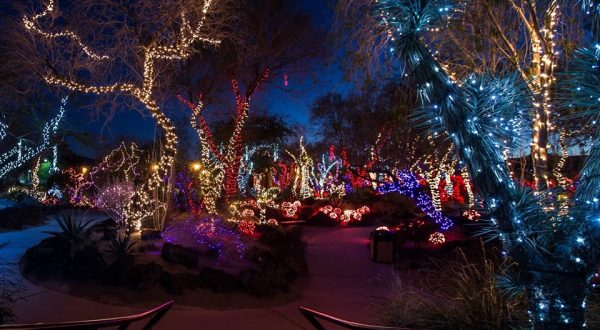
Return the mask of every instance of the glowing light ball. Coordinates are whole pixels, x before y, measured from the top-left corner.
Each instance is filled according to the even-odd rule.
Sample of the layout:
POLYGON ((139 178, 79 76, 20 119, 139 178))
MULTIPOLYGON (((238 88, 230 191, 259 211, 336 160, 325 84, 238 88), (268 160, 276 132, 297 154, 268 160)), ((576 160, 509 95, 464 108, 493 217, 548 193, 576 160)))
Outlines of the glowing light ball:
POLYGON ((256 227, 254 223, 254 222, 247 220, 241 220, 238 225, 238 230, 242 233, 248 235, 252 235, 254 232, 256 227))
POLYGON ((443 234, 439 232, 433 232, 429 237, 428 241, 434 245, 440 245, 444 243, 445 243, 446 240, 444 234, 443 234))
POLYGON ((466 210, 463 214, 463 216, 467 218, 468 220, 478 222, 481 216, 481 214, 480 213, 474 210, 470 209, 471 210, 466 210))
POLYGON ((243 216, 241 217, 248 218, 252 217, 256 214, 255 213, 253 210, 249 209, 244 209, 241 214, 243 216))

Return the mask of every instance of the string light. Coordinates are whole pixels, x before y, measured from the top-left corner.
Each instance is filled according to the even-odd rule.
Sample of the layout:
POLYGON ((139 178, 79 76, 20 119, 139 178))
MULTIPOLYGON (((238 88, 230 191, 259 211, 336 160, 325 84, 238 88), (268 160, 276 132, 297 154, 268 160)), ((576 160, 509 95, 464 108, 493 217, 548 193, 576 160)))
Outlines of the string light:
MULTIPOLYGON (((140 188, 136 190, 136 194, 131 198, 126 211, 127 216, 140 227, 142 219, 151 215, 157 210, 163 209, 165 205, 157 205, 157 201, 149 196, 166 184, 167 196, 170 188, 167 179, 171 174, 177 151, 177 138, 174 126, 157 105, 155 90, 155 68, 159 60, 185 60, 194 52, 193 43, 202 42, 212 45, 218 45, 220 41, 203 36, 202 31, 209 10, 213 2, 212 0, 205 0, 202 9, 202 14, 195 28, 191 26, 184 10, 181 14, 181 27, 178 34, 178 41, 170 45, 162 45, 156 44, 144 49, 143 58, 143 82, 138 86, 128 83, 120 83, 104 86, 98 86, 88 85, 71 80, 48 74, 45 78, 47 84, 61 86, 73 91, 98 94, 121 92, 131 95, 143 104, 162 129, 165 139, 165 144, 158 161, 156 170, 151 171, 150 177, 140 188)), ((50 0, 46 8, 42 13, 29 17, 25 16, 23 20, 24 26, 30 31, 49 39, 61 37, 66 37, 78 44, 80 48, 94 60, 104 59, 104 57, 96 55, 89 47, 81 43, 81 38, 71 31, 50 33, 39 27, 38 20, 54 11, 54 2, 50 0)))
POLYGON ((229 140, 224 153, 221 153, 217 148, 211 131, 202 115, 203 104, 201 99, 196 105, 180 96, 177 97, 192 110, 192 114, 191 123, 197 134, 200 140, 202 148, 202 159, 207 160, 210 156, 211 152, 218 161, 220 168, 223 168, 225 194, 227 199, 231 199, 238 191, 238 177, 240 170, 242 155, 242 132, 247 119, 250 106, 250 99, 259 86, 261 82, 267 79, 270 71, 266 69, 261 78, 249 87, 246 93, 246 96, 242 96, 237 79, 232 80, 232 86, 236 102, 236 117, 234 121, 234 127, 232 135, 229 140))
POLYGON ((440 245, 444 243, 445 243, 446 240, 445 235, 439 232, 434 232, 429 236, 428 241, 434 245, 440 245))
POLYGON ((42 131, 42 139, 37 146, 31 147, 25 146, 20 138, 15 147, 1 155, 0 156, 0 179, 4 178, 8 173, 20 167, 34 157, 46 150, 50 144, 50 139, 57 133, 59 125, 64 115, 66 103, 69 97, 66 97, 61 100, 61 105, 57 115, 46 123, 42 131), (17 159, 13 159, 15 155, 17 159))
POLYGON ((547 7, 548 11, 544 16, 549 18, 544 20, 545 25, 540 29, 540 33, 530 32, 532 55, 532 65, 535 75, 531 81, 531 88, 534 93, 534 107, 535 113, 532 130, 532 149, 534 174, 536 186, 542 185, 544 187, 548 187, 547 166, 547 160, 548 138, 550 133, 553 129, 551 122, 551 97, 550 92, 555 82, 554 72, 556 56, 554 36, 559 7, 556 0, 551 0, 547 7))
POLYGON ((294 160, 298 167, 294 178, 293 189, 295 196, 305 199, 314 195, 314 193, 310 185, 310 174, 314 166, 314 162, 306 150, 303 143, 303 137, 301 137, 299 143, 300 154, 299 154, 298 158, 290 154, 290 155, 294 160))
POLYGON ((100 188, 100 190, 96 196, 94 202, 95 206, 102 211, 110 215, 112 219, 116 222, 118 227, 127 229, 131 224, 127 223, 128 216, 126 213, 127 205, 135 193, 135 188, 132 182, 122 182, 116 181, 116 182, 108 184, 100 188))
POLYGON ((453 226, 453 222, 440 211, 436 209, 430 196, 422 191, 421 187, 416 177, 412 172, 405 170, 397 171, 398 180, 394 182, 386 184, 382 184, 378 189, 379 192, 385 194, 391 192, 397 192, 405 196, 407 196, 415 200, 419 208, 436 223, 439 225, 441 230, 446 230, 453 226))
MULTIPOLYGON (((528 97, 522 86, 522 80, 511 76, 501 79, 486 75, 473 77, 485 84, 477 86, 467 81, 457 85, 422 42, 422 33, 439 22, 443 22, 455 12, 442 13, 447 6, 453 7, 453 1, 420 1, 379 0, 376 5, 383 26, 394 34, 394 54, 398 55, 412 75, 420 91, 419 96, 430 118, 439 118, 467 167, 471 178, 481 192, 489 215, 489 225, 486 229, 500 239, 504 248, 503 255, 512 257, 519 265, 527 281, 517 280, 526 290, 534 328, 562 328, 567 322, 569 327, 578 328, 584 325, 585 299, 589 292, 587 282, 596 272, 600 256, 595 245, 584 243, 598 240, 598 189, 600 178, 597 173, 600 148, 596 137, 586 164, 581 172, 581 179, 575 194, 574 205, 565 216, 560 216, 557 221, 550 221, 556 216, 554 211, 547 213, 539 204, 552 193, 533 194, 516 186, 505 163, 503 137, 508 139, 512 133, 497 135, 502 132, 490 119, 498 119, 501 113, 503 118, 518 117, 530 107, 520 101, 528 97), (577 241, 583 237, 583 245, 577 241)), ((585 85, 588 91, 580 95, 569 95, 577 106, 590 107, 596 112, 600 90, 598 86, 598 53, 591 49, 579 50, 575 60, 570 62, 568 83, 577 86, 585 85)), ((537 160, 546 161, 544 151, 548 146, 541 135, 536 139, 537 133, 551 128, 549 122, 549 104, 534 104, 538 115, 533 140, 540 148, 537 160)), ((545 73, 543 87, 546 91, 552 82, 553 53, 548 52, 542 57, 545 73)), ((552 42, 554 21, 556 17, 555 1, 551 1, 549 7, 554 13, 549 16, 549 28, 542 33, 552 42)), ((549 93, 542 92, 542 101, 550 101, 549 93)))
POLYGON ((25 16, 22 18, 25 28, 30 31, 41 35, 49 39, 65 38, 69 39, 78 44, 85 54, 95 60, 106 60, 110 58, 105 55, 99 55, 94 52, 86 45, 82 42, 80 37, 73 32, 68 30, 65 30, 57 32, 47 32, 37 27, 38 20, 49 15, 53 12, 54 8, 54 0, 49 0, 47 5, 44 11, 38 14, 31 17, 25 16))
POLYGON ((349 210, 351 209, 343 210, 339 208, 335 208, 331 205, 327 205, 327 206, 319 208, 319 212, 328 215, 332 219, 340 222, 346 224, 352 222, 358 222, 362 220, 362 216, 366 214, 370 213, 370 209, 366 206, 362 206, 355 210, 349 210))
POLYGON ((61 170, 58 167, 58 146, 56 145, 55 144, 52 148, 53 151, 51 168, 50 168, 49 172, 50 174, 57 173, 61 170))
POLYGON ((7 134, 7 130, 8 126, 5 123, 1 122, 0 123, 0 141, 1 141, 5 138, 7 134))

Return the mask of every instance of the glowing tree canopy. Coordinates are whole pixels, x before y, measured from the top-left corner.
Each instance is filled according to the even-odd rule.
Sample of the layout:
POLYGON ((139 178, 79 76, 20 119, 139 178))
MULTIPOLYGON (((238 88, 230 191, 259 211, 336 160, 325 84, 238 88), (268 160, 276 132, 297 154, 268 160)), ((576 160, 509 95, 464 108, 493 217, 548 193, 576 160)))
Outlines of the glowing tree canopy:
POLYGON ((127 221, 126 209, 130 199, 133 197, 135 191, 133 183, 125 181, 126 182, 115 181, 115 182, 107 184, 99 188, 99 191, 95 199, 95 206, 100 210, 111 216, 111 217, 117 224, 121 228, 127 228, 127 221))
MULTIPOLYGON (((566 212, 560 212, 560 205, 548 198, 554 195, 543 191, 536 195, 514 183, 503 157, 503 150, 518 137, 517 127, 501 122, 501 118, 518 118, 534 106, 522 102, 532 99, 518 74, 500 79, 487 75, 473 76, 463 82, 455 82, 422 43, 421 34, 460 11, 460 7, 447 0, 380 0, 375 7, 383 25, 387 28, 392 52, 401 59, 418 84, 419 95, 432 124, 440 123, 456 147, 461 159, 466 165, 473 183, 479 188, 490 217, 489 233, 495 233, 502 241, 505 254, 518 262, 522 276, 514 282, 526 289, 531 318, 536 328, 545 329, 583 328, 586 299, 589 292, 589 281, 594 275, 600 262, 600 249, 596 243, 600 238, 600 215, 597 196, 600 183, 600 142, 597 137, 587 162, 582 171, 581 182, 575 194, 575 205, 566 212)), ((579 99, 597 110, 600 93, 598 69, 598 56, 595 50, 580 51, 580 64, 576 76, 586 94, 579 99)))
MULTIPOLYGON (((42 139, 37 146, 29 147, 21 140, 17 140, 17 145, 0 156, 0 180, 4 178, 8 173, 20 167, 50 147, 51 143, 51 139, 57 132, 60 123, 64 115, 66 103, 68 98, 66 97, 62 99, 60 108, 56 116, 46 123, 42 131, 42 139)), ((0 122, 0 141, 6 136, 6 125, 0 122)))
MULTIPOLYGON (((213 4, 213 0, 206 0, 202 5, 202 14, 195 25, 191 24, 185 11, 180 13, 179 29, 173 39, 166 44, 157 40, 146 47, 142 47, 143 79, 140 83, 124 82, 107 85, 90 85, 69 76, 60 76, 53 71, 44 78, 48 84, 63 87, 70 90, 101 95, 118 92, 128 95, 142 103, 156 121, 163 132, 165 140, 162 153, 149 179, 142 188, 137 189, 127 208, 127 216, 138 223, 144 218, 153 214, 155 209, 163 207, 154 203, 150 196, 152 191, 165 184, 165 179, 171 175, 172 170, 176 155, 177 139, 174 126, 161 110, 158 105, 158 98, 156 94, 157 66, 163 61, 173 61, 187 59, 194 51, 194 44, 201 42, 216 46, 220 42, 204 35, 203 27, 207 16, 213 4)), ((43 12, 32 16, 23 17, 24 26, 33 34, 48 39, 64 39, 77 45, 86 56, 93 62, 114 60, 105 55, 99 55, 87 45, 83 41, 75 32, 68 30, 53 31, 44 27, 40 21, 46 18, 56 16, 54 0, 49 0, 48 4, 43 12)))

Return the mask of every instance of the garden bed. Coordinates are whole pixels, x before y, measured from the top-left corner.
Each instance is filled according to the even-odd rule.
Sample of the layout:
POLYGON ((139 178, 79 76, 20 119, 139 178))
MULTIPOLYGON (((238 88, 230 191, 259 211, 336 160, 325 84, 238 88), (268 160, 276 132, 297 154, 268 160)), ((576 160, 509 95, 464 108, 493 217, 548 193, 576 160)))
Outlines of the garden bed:
POLYGON ((243 237, 243 251, 239 256, 219 250, 218 252, 198 249, 165 233, 165 238, 147 235, 143 241, 139 236, 132 239, 137 242, 130 253, 115 253, 114 245, 120 242, 111 231, 116 229, 108 222, 97 223, 82 241, 68 239, 64 233, 47 238, 28 250, 22 258, 20 264, 21 271, 27 279, 42 287, 101 302, 119 305, 149 306, 165 300, 174 299, 178 304, 218 309, 263 307, 280 305, 297 299, 306 284, 305 277, 307 270, 301 227, 294 226, 283 228, 266 225, 257 227, 254 237, 243 237))

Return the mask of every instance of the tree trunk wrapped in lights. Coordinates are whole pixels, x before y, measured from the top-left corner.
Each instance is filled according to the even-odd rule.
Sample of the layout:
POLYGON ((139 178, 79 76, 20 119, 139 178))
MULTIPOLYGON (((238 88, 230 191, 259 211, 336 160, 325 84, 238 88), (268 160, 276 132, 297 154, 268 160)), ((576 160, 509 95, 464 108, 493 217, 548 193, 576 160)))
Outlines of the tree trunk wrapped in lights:
MULTIPOLYGON (((60 108, 58 114, 53 118, 47 122, 42 131, 42 139, 38 145, 34 147, 31 147, 24 145, 22 140, 18 140, 17 145, 0 156, 0 179, 2 179, 10 172, 20 167, 33 158, 43 152, 50 147, 50 140, 57 132, 60 123, 64 115, 65 107, 68 98, 66 97, 62 99, 60 108)), ((0 122, 0 141, 3 140, 7 133, 6 132, 7 126, 3 123, 0 122)))
MULTIPOLYGON (((269 74, 269 70, 265 70, 262 76, 258 79, 251 83, 244 96, 240 90, 239 85, 237 80, 232 80, 232 86, 236 101, 236 116, 234 122, 234 129, 232 135, 229 140, 224 153, 217 148, 212 132, 206 121, 202 115, 204 105, 201 98, 196 105, 180 96, 178 96, 179 100, 186 104, 192 111, 191 123, 197 134, 201 145, 201 162, 210 162, 209 158, 214 158, 214 161, 219 163, 220 168, 223 170, 223 184, 226 196, 229 199, 233 198, 238 192, 238 176, 240 169, 243 150, 242 139, 244 126, 248 117, 248 113, 250 108, 250 100, 262 81, 266 80, 269 74)), ((220 182, 217 186, 221 186, 220 182)))
MULTIPOLYGON (((150 178, 141 188, 137 189, 126 210, 128 221, 138 222, 138 228, 142 219, 152 215, 155 209, 164 207, 150 198, 152 193, 156 188, 165 184, 167 179, 171 174, 177 151, 177 138, 174 126, 161 110, 158 105, 158 98, 156 94, 157 68, 158 63, 162 61, 186 60, 194 51, 194 43, 201 42, 217 46, 218 41, 204 35, 203 27, 212 4, 213 0, 208 0, 203 3, 201 12, 198 22, 195 26, 191 25, 186 14, 185 10, 181 12, 179 26, 179 30, 173 34, 173 40, 169 40, 169 44, 162 44, 158 39, 143 47, 141 59, 143 71, 141 80, 138 84, 127 82, 116 83, 108 85, 94 85, 75 80, 68 76, 64 77, 57 74, 55 70, 51 70, 44 78, 48 84, 63 87, 70 90, 101 95, 119 92, 130 96, 142 103, 163 131, 165 142, 164 149, 157 163, 151 172, 150 178)), ((65 39, 78 46, 91 62, 117 60, 96 53, 76 34, 69 30, 52 31, 42 26, 41 20, 55 15, 55 5, 54 0, 49 0, 45 10, 39 14, 23 17, 23 23, 26 29, 33 34, 50 40, 59 39, 65 39)))
MULTIPOLYGON (((486 75, 474 75, 463 82, 454 82, 421 41, 421 33, 461 10, 449 0, 380 0, 374 8, 387 29, 392 52, 400 58, 418 83, 419 95, 431 124, 441 124, 447 132, 467 167, 474 185, 479 188, 489 212, 489 233, 495 233, 503 243, 504 254, 519 262, 522 276, 514 282, 526 289, 532 322, 538 329, 578 329, 584 326, 585 300, 589 292, 589 283, 600 261, 600 249, 594 244, 600 237, 597 189, 600 183, 600 139, 596 139, 587 163, 582 172, 581 183, 576 192, 575 203, 563 216, 559 210, 544 210, 541 206, 551 202, 541 201, 551 193, 540 192, 538 196, 516 185, 511 178, 503 156, 503 151, 507 146, 505 142, 516 142, 524 116, 534 105, 522 102, 531 98, 526 86, 517 74, 501 79, 486 75)), ((595 66, 584 66, 591 78, 583 82, 590 82, 588 97, 582 99, 596 107, 600 91, 597 69, 598 58, 595 54, 595 66)))

